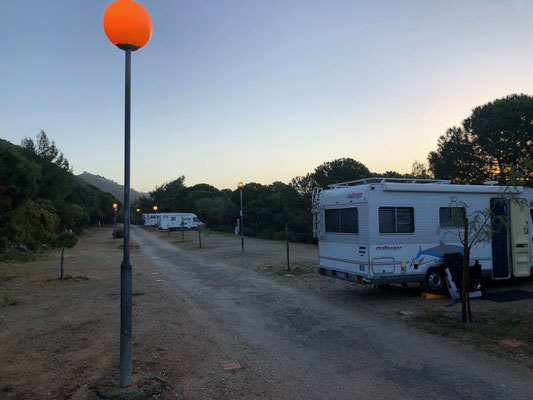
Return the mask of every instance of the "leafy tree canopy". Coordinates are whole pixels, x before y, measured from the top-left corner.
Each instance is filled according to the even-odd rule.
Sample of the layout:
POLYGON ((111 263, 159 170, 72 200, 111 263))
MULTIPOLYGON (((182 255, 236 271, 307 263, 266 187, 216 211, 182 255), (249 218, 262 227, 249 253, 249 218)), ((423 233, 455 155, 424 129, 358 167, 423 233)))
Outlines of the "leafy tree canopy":
POLYGON ((533 186, 533 180, 532 171, 527 161, 533 159, 533 97, 515 94, 488 103, 474 109, 471 116, 464 120, 461 127, 449 128, 445 135, 439 138, 437 150, 430 153, 428 157, 430 171, 439 179, 449 179, 458 183, 481 183, 488 180, 497 180, 501 184, 505 184, 514 170, 524 176, 526 185, 533 186))
POLYGON ((53 245, 51 246, 55 248, 64 249, 71 248, 76 245, 78 241, 78 237, 73 233, 68 231, 64 231, 60 233, 52 240, 51 245, 53 245))
POLYGON ((48 162, 53 163, 66 170, 72 173, 72 170, 68 162, 63 153, 57 149, 54 141, 50 141, 45 131, 41 130, 37 136, 35 142, 30 138, 26 138, 22 140, 21 147, 41 157, 48 162))
POLYGON ((351 158, 341 158, 328 162, 324 163, 315 168, 314 172, 303 176, 296 177, 291 181, 291 185, 301 192, 306 194, 310 194, 315 186, 326 188, 330 184, 361 179, 371 176, 369 169, 363 164, 351 158))

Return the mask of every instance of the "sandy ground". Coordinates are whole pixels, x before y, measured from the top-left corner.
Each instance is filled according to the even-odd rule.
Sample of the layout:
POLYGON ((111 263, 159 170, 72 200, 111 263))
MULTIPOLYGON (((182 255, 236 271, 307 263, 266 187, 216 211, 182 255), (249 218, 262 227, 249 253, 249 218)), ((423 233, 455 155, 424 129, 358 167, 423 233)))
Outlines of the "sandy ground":
MULTIPOLYGON (((65 271, 69 279, 59 282, 59 253, 50 252, 35 261, 24 263, 0 263, 0 399, 104 399, 118 380, 119 280, 122 252, 119 241, 112 241, 110 227, 90 230, 75 248, 65 252, 65 271)), ((245 398, 245 384, 219 366, 231 355, 231 343, 219 341, 202 328, 205 316, 190 314, 187 295, 163 291, 157 279, 157 268, 137 249, 133 248, 131 257, 134 268, 133 369, 137 397, 142 392, 164 399, 229 398, 245 398), (203 397, 198 397, 198 388, 202 388, 203 397)), ((437 316, 451 316, 455 322, 460 317, 460 306, 448 307, 450 299, 421 300, 418 287, 381 289, 320 277, 314 273, 317 257, 316 245, 290 244, 291 271, 286 271, 286 251, 284 243, 246 238, 246 253, 242 256, 239 237, 213 233, 202 236, 203 247, 199 249, 197 232, 186 232, 184 243, 181 232, 165 233, 151 232, 182 248, 244 268, 253 269, 282 283, 324 298, 342 308, 363 310, 429 330, 427 321, 439 322, 437 316), (414 314, 404 315, 400 311, 409 311, 414 314)), ((533 368, 531 327, 533 300, 522 300, 513 303, 473 302, 474 317, 489 324, 510 314, 514 319, 506 325, 495 325, 502 336, 487 342, 463 329, 460 336, 446 330, 435 330, 437 334, 448 336, 454 340, 465 340, 529 368, 533 368), (520 343, 515 348, 501 343, 499 339, 508 339, 520 343), (516 325, 527 334, 523 337, 516 334, 516 325)), ((513 289, 533 290, 532 280, 513 284, 513 289)), ((274 398, 266 388, 257 388, 256 393, 265 392, 263 398, 274 398)), ((491 289, 502 290, 509 288, 507 282, 491 289)))
POLYGON ((209 398, 232 398, 226 392, 238 393, 241 389, 239 382, 231 382, 232 373, 223 370, 220 365, 231 353, 222 342, 210 347, 214 339, 202 325, 201 317, 188 313, 187 298, 177 293, 170 294, 161 290, 158 274, 137 249, 133 248, 131 256, 134 271, 133 280, 133 369, 134 385, 140 388, 130 397, 112 397, 112 390, 118 383, 119 345, 119 318, 120 268, 122 253, 119 240, 113 242, 110 228, 92 229, 83 236, 76 247, 65 252, 65 269, 68 279, 59 282, 59 253, 52 252, 33 262, 12 264, 0 263, 0 291, 2 295, 0 315, 0 399, 56 399, 145 398, 141 393, 153 393, 160 399, 195 399, 199 387, 212 394, 209 398))

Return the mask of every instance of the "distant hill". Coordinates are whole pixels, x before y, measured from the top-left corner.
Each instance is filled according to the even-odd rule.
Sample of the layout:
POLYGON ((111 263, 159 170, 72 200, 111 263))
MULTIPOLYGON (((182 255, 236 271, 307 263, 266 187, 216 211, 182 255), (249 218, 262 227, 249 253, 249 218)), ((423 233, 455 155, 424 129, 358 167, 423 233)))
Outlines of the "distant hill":
MULTIPOLYGON (((95 175, 84 171, 82 174, 78 175, 79 178, 103 191, 111 194, 118 200, 122 202, 124 198, 124 187, 115 181, 111 180, 99 175, 95 175)), ((143 196, 149 196, 149 193, 139 192, 133 189, 130 189, 131 202, 133 202, 139 198, 143 196)))

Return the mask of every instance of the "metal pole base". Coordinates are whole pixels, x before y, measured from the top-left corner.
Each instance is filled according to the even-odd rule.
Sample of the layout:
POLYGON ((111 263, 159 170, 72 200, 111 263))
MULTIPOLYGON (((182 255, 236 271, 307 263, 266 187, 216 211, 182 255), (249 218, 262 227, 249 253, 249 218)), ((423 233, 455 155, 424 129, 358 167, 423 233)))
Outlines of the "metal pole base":
POLYGON ((129 260, 124 260, 121 265, 121 297, 120 308, 121 312, 120 329, 120 387, 123 388, 130 386, 131 376, 131 341, 132 335, 131 330, 132 300, 132 267, 129 260))

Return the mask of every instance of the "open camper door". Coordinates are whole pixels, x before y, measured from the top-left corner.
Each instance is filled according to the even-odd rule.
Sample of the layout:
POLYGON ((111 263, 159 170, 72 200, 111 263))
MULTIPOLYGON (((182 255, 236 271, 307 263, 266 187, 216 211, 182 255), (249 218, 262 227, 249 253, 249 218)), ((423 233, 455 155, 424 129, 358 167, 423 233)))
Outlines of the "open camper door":
POLYGON ((514 277, 525 277, 530 276, 531 272, 530 259, 530 248, 528 226, 528 210, 525 202, 512 201, 510 202, 511 242, 511 255, 513 274, 514 277))
POLYGON ((511 276, 509 254, 509 244, 508 225, 504 221, 508 219, 509 213, 509 201, 504 201, 500 198, 492 198, 490 204, 492 212, 491 219, 492 241, 492 279, 509 279, 511 276))

